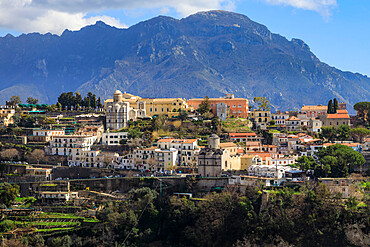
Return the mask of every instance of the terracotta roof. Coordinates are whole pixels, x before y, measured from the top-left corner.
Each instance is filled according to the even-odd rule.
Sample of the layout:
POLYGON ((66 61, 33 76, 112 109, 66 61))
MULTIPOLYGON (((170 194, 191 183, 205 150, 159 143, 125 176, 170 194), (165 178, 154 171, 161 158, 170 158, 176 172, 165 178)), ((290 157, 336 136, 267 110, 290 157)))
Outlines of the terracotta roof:
POLYGON ((328 147, 333 145, 338 144, 350 147, 357 147, 357 146, 362 144, 359 143, 327 143, 323 144, 324 147, 328 147))
POLYGON ((275 145, 263 145, 263 147, 273 148, 277 148, 277 146, 275 145))
POLYGON ((257 136, 257 134, 253 132, 248 132, 250 133, 229 133, 229 136, 232 138, 244 137, 257 136))
POLYGON ((162 103, 173 103, 175 101, 179 101, 179 103, 186 103, 184 99, 180 98, 157 98, 151 99, 153 98, 145 98, 141 100, 146 101, 147 101, 155 103, 155 102, 162 103))
MULTIPOLYGON (((209 98, 209 101, 233 101, 246 100, 244 101, 249 102, 249 100, 245 98, 234 98, 230 99, 224 98, 209 98)), ((199 101, 199 100, 203 101, 205 99, 203 98, 193 98, 189 100, 188 101, 188 102, 193 100, 195 101, 199 101)))
POLYGON ((362 144, 358 143, 343 143, 340 145, 343 145, 351 147, 357 147, 357 146, 362 144))
POLYGON ((301 108, 301 112, 308 111, 327 111, 328 107, 323 105, 311 106, 313 105, 306 105, 308 106, 304 106, 301 108))
POLYGON ((161 139, 156 142, 170 142, 176 139, 168 138, 167 138, 165 139, 161 139))
POLYGON ((299 133, 297 135, 299 136, 303 136, 312 137, 308 135, 303 133, 299 133))
POLYGON ((344 109, 345 110, 337 110, 337 114, 348 114, 348 111, 344 109))
POLYGON ((249 153, 242 156, 241 158, 252 158, 256 156, 259 156, 263 159, 261 160, 266 160, 266 158, 270 157, 271 159, 271 154, 269 153, 262 153, 252 152, 254 153, 249 153))
POLYGON ((288 118, 287 121, 299 121, 300 119, 294 116, 292 116, 288 118))
POLYGON ((231 142, 227 142, 223 143, 220 143, 220 148, 234 147, 238 147, 237 146, 235 143, 231 142))
POLYGON ((338 114, 329 114, 327 115, 327 119, 349 119, 349 117, 348 113, 346 114, 340 114, 336 113, 338 114))
POLYGON ((244 153, 244 149, 237 149, 237 153, 244 153))
POLYGON ((197 141, 197 139, 184 139, 183 143, 193 143, 197 141))
POLYGON ((300 138, 296 135, 288 135, 287 138, 300 138))
POLYGON ((163 138, 165 139, 161 139, 157 141, 157 143, 160 142, 158 143, 167 142, 171 142, 186 143, 193 143, 197 141, 197 139, 179 139, 167 138, 163 138))

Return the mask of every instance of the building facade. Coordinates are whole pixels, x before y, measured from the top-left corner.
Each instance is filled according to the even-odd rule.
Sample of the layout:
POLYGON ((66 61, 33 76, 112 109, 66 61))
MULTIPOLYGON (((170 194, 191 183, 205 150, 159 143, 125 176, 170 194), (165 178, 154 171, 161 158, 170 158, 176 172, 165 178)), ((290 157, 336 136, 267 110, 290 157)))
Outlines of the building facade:
POLYGON ((127 140, 128 138, 128 132, 107 132, 102 134, 102 144, 105 145, 120 145, 120 141, 123 140, 127 140))
POLYGON ((134 121, 140 118, 144 118, 146 115, 146 110, 145 101, 142 101, 138 98, 132 97, 128 94, 124 94, 118 90, 113 94, 113 100, 108 100, 104 102, 106 114, 106 128, 112 130, 118 130, 126 127, 129 120, 134 121), (136 103, 136 108, 132 106, 136 103))
MULTIPOLYGON (((220 115, 223 119, 224 117, 225 110, 230 114, 225 117, 231 116, 230 117, 232 116, 240 118, 247 118, 248 116, 248 107, 249 103, 248 99, 242 98, 234 98, 234 94, 227 94, 225 97, 221 98, 209 98, 209 101, 212 112, 215 116, 219 116, 220 115), (221 111, 220 114, 217 110, 218 107, 221 111), (221 103, 226 104, 224 105, 217 105, 221 103)), ((198 109, 200 105, 204 100, 205 99, 195 98, 187 101, 188 105, 196 110, 198 109)))

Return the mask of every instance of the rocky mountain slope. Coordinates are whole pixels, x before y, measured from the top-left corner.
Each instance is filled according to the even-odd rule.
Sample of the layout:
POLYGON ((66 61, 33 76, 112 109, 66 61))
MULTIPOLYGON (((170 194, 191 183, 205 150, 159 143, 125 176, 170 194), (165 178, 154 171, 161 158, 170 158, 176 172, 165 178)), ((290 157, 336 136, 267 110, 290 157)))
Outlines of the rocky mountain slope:
POLYGON ((60 36, 48 34, 24 34, 18 37, 8 35, 0 39, 0 102, 4 103, 11 95, 19 95, 24 99, 29 96, 38 97, 41 102, 54 103, 58 95, 64 91, 78 91, 84 94, 90 91, 105 99, 112 96, 113 92, 117 89, 146 97, 186 97, 184 98, 211 96, 218 97, 226 93, 233 93, 237 96, 251 99, 255 96, 267 96, 275 108, 286 109, 298 109, 304 104, 326 104, 328 100, 335 97, 351 106, 357 102, 370 99, 370 78, 357 73, 343 72, 320 61, 310 50, 307 44, 298 39, 288 40, 280 35, 271 33, 266 27, 251 20, 244 15, 223 11, 210 11, 197 13, 181 20, 160 16, 137 24, 127 29, 118 29, 100 22, 73 32, 67 30, 60 36))

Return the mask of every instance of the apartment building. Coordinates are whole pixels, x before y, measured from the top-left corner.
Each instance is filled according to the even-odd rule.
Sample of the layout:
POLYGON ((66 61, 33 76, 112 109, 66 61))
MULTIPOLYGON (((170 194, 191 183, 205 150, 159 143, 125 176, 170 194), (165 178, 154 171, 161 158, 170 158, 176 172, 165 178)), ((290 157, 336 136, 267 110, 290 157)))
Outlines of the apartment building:
POLYGON ((236 142, 258 142, 262 141, 263 138, 258 136, 256 133, 252 132, 248 133, 229 133, 229 137, 231 141, 236 142))
MULTIPOLYGON (((247 118, 248 116, 248 107, 249 103, 248 99, 242 98, 234 98, 234 94, 228 94, 224 97, 220 98, 209 98, 209 101, 212 112, 215 116, 216 116, 220 115, 219 114, 217 110, 218 107, 222 118, 224 118, 224 114, 227 112, 229 116, 232 116, 240 118, 247 118), (229 110, 225 111, 225 107, 217 106, 220 104, 226 104, 228 109, 229 110)), ((200 104, 204 101, 204 98, 195 98, 187 101, 188 105, 196 110, 198 109, 200 104)))
POLYGON ((148 116, 163 115, 167 115, 168 117, 177 116, 178 116, 180 110, 189 111, 193 110, 188 106, 188 105, 185 99, 179 98, 156 98, 152 99, 148 98, 141 99, 146 103, 146 113, 148 116))
POLYGON ((323 116, 327 114, 328 107, 324 105, 318 104, 320 105, 307 105, 302 106, 301 111, 301 113, 306 114, 307 118, 317 118, 321 116, 323 116))
POLYGON ((65 135, 65 130, 61 129, 55 130, 50 130, 34 129, 32 135, 28 136, 28 141, 35 142, 48 142, 55 136, 61 136, 65 135))
POLYGON ((107 132, 102 134, 102 144, 105 145, 120 145, 120 141, 123 140, 127 140, 128 138, 128 132, 109 132, 109 131, 107 132))
POLYGON ((0 126, 6 126, 6 128, 9 124, 13 124, 14 122, 13 117, 15 113, 15 108, 12 106, 11 106, 4 105, 0 106, 0 126))
POLYGON ((79 160, 84 157, 84 152, 90 151, 94 143, 97 140, 97 136, 91 136, 71 135, 63 135, 59 136, 53 136, 50 144, 48 152, 52 155, 60 155, 64 156, 71 157, 76 160, 79 160))
POLYGON ((274 120, 275 121, 275 125, 285 125, 286 123, 286 121, 289 117, 289 112, 282 112, 278 111, 277 113, 272 113, 271 116, 271 120, 274 120))
POLYGON ((337 110, 337 113, 333 114, 328 114, 324 116, 320 117, 320 119, 322 122, 322 126, 325 126, 338 127, 341 125, 346 125, 350 126, 350 118, 348 114, 347 110, 337 110))

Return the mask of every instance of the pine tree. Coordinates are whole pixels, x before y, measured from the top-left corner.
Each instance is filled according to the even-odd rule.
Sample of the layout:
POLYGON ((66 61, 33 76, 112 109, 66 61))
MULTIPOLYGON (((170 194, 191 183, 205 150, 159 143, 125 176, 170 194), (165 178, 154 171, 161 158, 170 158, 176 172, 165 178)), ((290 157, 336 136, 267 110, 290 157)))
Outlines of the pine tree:
POLYGON ((83 103, 82 97, 80 93, 78 91, 76 92, 75 93, 75 105, 76 109, 78 104, 80 107, 83 103))
POLYGON ((197 110, 200 114, 203 114, 209 112, 211 109, 209 101, 209 97, 207 95, 202 102, 200 104, 197 110))

